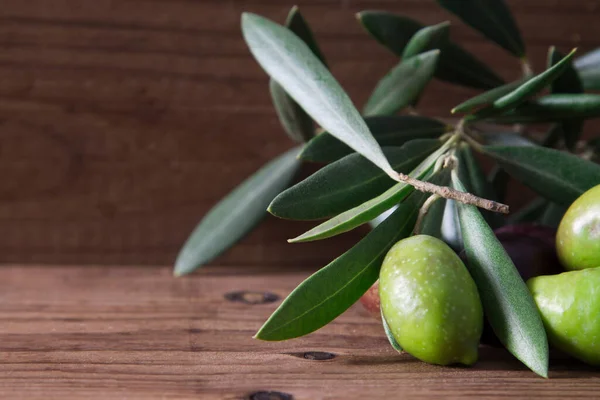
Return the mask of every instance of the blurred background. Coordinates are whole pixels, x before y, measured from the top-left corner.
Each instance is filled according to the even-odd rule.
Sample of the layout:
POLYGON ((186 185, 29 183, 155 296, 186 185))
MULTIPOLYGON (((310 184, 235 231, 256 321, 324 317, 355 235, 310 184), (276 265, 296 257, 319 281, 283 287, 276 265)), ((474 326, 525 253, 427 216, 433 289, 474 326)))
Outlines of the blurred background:
MULTIPOLYGON (((242 11, 251 11, 283 23, 292 4, 278 0, 36 0, 20 1, 4 0, 0 8, 0 263, 37 264, 43 263, 80 264, 171 265, 182 244, 206 210, 262 164, 293 144, 281 130, 269 96, 267 75, 255 63, 242 39, 239 22, 242 11)), ((520 67, 514 58, 448 14, 432 0, 309 0, 296 2, 311 25, 332 70, 357 105, 362 105, 376 83, 398 60, 364 32, 355 19, 355 12, 367 9, 381 9, 403 14, 430 24, 452 20, 451 37, 486 62, 508 81, 519 76, 520 67)), ((563 52, 578 46, 580 55, 600 45, 600 0, 508 0, 526 43, 535 70, 543 69, 548 46, 555 45, 563 52)), ((214 264, 260 264, 280 268, 289 265, 322 265, 349 248, 361 234, 360 230, 321 242, 291 245, 284 240, 305 231, 310 224, 268 219, 214 264)), ((451 108, 476 92, 434 80, 418 108, 425 115, 447 117, 451 108)), ((585 126, 588 134, 599 127, 593 121, 585 126)), ((520 189, 509 204, 522 202, 520 189)))

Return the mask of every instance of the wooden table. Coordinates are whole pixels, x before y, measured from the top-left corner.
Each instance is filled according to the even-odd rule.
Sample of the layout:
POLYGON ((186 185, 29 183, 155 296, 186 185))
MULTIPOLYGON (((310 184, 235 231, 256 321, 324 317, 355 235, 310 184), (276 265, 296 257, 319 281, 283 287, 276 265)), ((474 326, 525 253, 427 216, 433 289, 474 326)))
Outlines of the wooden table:
POLYGON ((284 297, 312 271, 302 268, 210 267, 190 277, 173 279, 170 267, 9 266, 0 268, 0 398, 164 399, 336 399, 508 397, 597 398, 600 390, 600 373, 581 364, 562 358, 554 359, 549 380, 538 378, 500 349, 482 348, 478 364, 473 368, 452 368, 427 365, 408 356, 395 353, 387 343, 379 323, 356 305, 327 327, 307 337, 280 343, 261 342, 251 337, 284 297))

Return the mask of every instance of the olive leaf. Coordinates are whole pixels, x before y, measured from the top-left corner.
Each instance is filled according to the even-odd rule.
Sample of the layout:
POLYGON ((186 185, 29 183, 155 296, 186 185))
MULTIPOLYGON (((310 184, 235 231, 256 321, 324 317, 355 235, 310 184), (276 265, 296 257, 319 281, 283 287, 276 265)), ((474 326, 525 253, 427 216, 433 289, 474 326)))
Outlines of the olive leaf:
POLYGON ((451 110, 451 113, 467 113, 479 108, 493 104, 498 99, 511 92, 524 83, 528 78, 519 80, 502 85, 473 97, 458 105, 451 110))
POLYGON ((448 42, 449 38, 449 30, 450 24, 447 20, 446 22, 431 26, 427 26, 417 31, 411 38, 403 50, 401 58, 406 59, 427 51, 444 48, 448 42))
POLYGON ((442 236, 442 240, 448 244, 455 252, 460 252, 464 247, 462 236, 458 222, 458 215, 455 200, 446 200, 445 205, 442 223, 440 228, 440 232, 442 236))
POLYGON ((512 91, 493 102, 493 107, 497 109, 506 109, 513 108, 520 104, 539 92, 558 78, 566 70, 570 67, 570 61, 575 53, 575 48, 566 56, 543 72, 526 80, 524 83, 512 91))
POLYGON ((559 122, 568 119, 583 119, 600 117, 600 95, 584 93, 585 94, 550 94, 529 102, 513 110, 500 115, 485 115, 476 113, 471 116, 466 117, 466 120, 487 119, 493 122, 506 124, 513 123, 529 123, 552 122, 559 122))
POLYGON ((520 223, 533 222, 537 221, 543 214, 548 204, 547 200, 541 197, 537 197, 524 206, 516 212, 510 214, 507 219, 507 224, 511 225, 520 223))
MULTIPOLYGON (((404 199, 415 190, 412 185, 401 182, 396 184, 380 195, 360 205, 342 213, 328 220, 297 237, 287 241, 291 243, 319 240, 334 236, 351 230, 359 226, 372 220, 404 199)), ((421 180, 428 180, 432 175, 437 159, 443 155, 452 144, 449 140, 440 148, 417 166, 409 175, 414 178, 421 180)))
POLYGON ((285 25, 294 33, 307 44, 312 53, 326 66, 327 66, 326 60, 315 39, 312 31, 307 22, 300 12, 297 6, 293 6, 288 15, 285 25))
MULTIPOLYGON (((462 146, 458 152, 459 168, 464 170, 464 180, 460 174, 461 181, 467 186, 470 193, 474 194, 479 197, 492 200, 498 200, 493 186, 488 180, 469 146, 462 146)), ((502 225, 502 219, 500 214, 485 210, 482 213, 488 223, 494 228, 502 225)))
MULTIPOLYGON (((395 181, 391 180, 386 174, 363 157, 355 153, 347 156, 322 168, 309 177, 284 191, 277 196, 269 206, 268 211, 279 218, 302 220, 308 220, 326 218, 333 216, 359 205, 380 194, 394 185, 395 181)), ((406 174, 413 169, 429 155, 442 145, 441 141, 433 139, 421 139, 408 142, 403 147, 383 147, 384 153, 395 170, 406 174)))
POLYGON ((552 227, 557 228, 561 221, 567 209, 567 207, 553 203, 548 203, 544 209, 542 214, 539 219, 540 224, 552 227))
POLYGON ((585 90, 600 90, 600 48, 589 52, 575 60, 574 65, 579 75, 585 90))
POLYGON ((387 252, 396 242, 410 235, 417 218, 419 206, 426 195, 416 192, 404 204, 400 204, 397 210, 348 251, 312 275, 295 288, 260 329, 255 337, 262 340, 275 341, 290 339, 308 334, 326 325, 340 315, 356 302, 372 285, 378 278, 380 267, 387 252))
POLYGON ((576 50, 574 49, 557 63, 543 72, 526 80, 519 86, 512 91, 497 99, 489 106, 465 118, 465 120, 469 121, 494 117, 508 110, 512 109, 525 102, 530 98, 538 93, 555 80, 569 67, 570 61, 576 50))
MULTIPOLYGON (((551 93, 583 93, 583 86, 576 71, 570 62, 563 74, 556 79, 552 84, 551 89, 551 93)), ((576 143, 580 137, 583 129, 583 119, 569 119, 561 122, 561 131, 565 144, 570 150, 574 149, 576 143)), ((563 57, 554 47, 551 47, 548 56, 548 60, 547 62, 548 68, 559 62, 563 57)))
POLYGON ((541 145, 545 147, 555 147, 559 143, 561 138, 564 136, 562 124, 558 123, 551 126, 542 141, 541 145))
POLYGON ((444 212, 446 204, 446 200, 442 198, 437 198, 429 207, 428 211, 423 217, 421 223, 420 229, 418 233, 435 237, 443 241, 442 228, 442 224, 444 216, 444 212))
POLYGON ((600 166, 571 154, 539 146, 484 146, 483 150, 492 157, 513 177, 531 188, 544 197, 559 204, 568 205, 575 201, 579 196, 592 187, 600 183, 600 166))
MULTIPOLYGON (((439 79, 452 83, 483 89, 490 89, 502 84, 503 80, 484 64, 468 52, 453 42, 449 40, 441 52, 435 75, 439 79)), ((411 39, 424 25, 410 18, 386 12, 376 11, 365 11, 356 15, 366 31, 370 34, 381 44, 398 56, 402 56, 405 48, 411 39)))
POLYGON ((432 50, 403 60, 395 67, 383 78, 379 81, 364 108, 363 114, 367 116, 378 115, 391 115, 396 113, 414 102, 420 95, 433 76, 439 55, 439 50, 432 50))
MULTIPOLYGON (((551 93, 583 93, 583 87, 577 72, 574 67, 572 61, 566 63, 564 71, 551 85, 551 93)), ((549 50, 547 60, 547 68, 549 69, 564 59, 565 56, 558 51, 553 45, 549 50)))
POLYGON ((510 11, 503 0, 438 0, 438 3, 448 10, 456 15, 464 22, 509 52, 518 57, 523 58, 525 55, 525 47, 519 31, 510 11))
POLYGON ((510 181, 510 175, 506 171, 496 164, 489 173, 488 178, 496 194, 498 201, 505 202, 508 185, 510 181))
MULTIPOLYGON (((547 377, 549 353, 547 337, 542 321, 535 303, 528 289, 504 248, 475 206, 457 202, 460 225, 464 242, 468 268, 478 288, 486 316, 496 335, 503 345, 517 358, 538 375, 547 377)), ((464 187, 455 173, 452 174, 453 185, 456 190, 465 191, 464 187)))
MULTIPOLYGON (((380 116, 366 117, 365 121, 369 129, 380 146, 400 146, 409 141, 415 139, 436 138, 447 132, 451 127, 435 119, 421 116, 405 115, 400 116, 380 116)), ((317 162, 333 162, 353 152, 353 150, 330 134, 326 132, 322 132, 305 145, 299 156, 302 160, 317 162)))
POLYGON ((300 149, 294 148, 269 162, 230 193, 209 211, 200 222, 189 237, 179 253, 175 264, 174 275, 179 276, 188 274, 214 258, 234 244, 258 223, 266 214, 266 208, 276 195, 289 184, 299 167, 300 163, 296 157, 300 149))
MULTIPOLYGON (((288 136, 293 140, 297 142, 306 142, 314 136, 314 124, 312 119, 285 91, 275 80, 270 79, 269 84, 270 91, 274 106, 280 122, 288 136)), ((286 26, 301 39, 305 42, 314 54, 326 65, 324 58, 306 21, 299 11, 298 6, 293 6, 289 13, 286 22, 286 26)))
POLYGON ((382 310, 380 310, 381 315, 381 319, 385 334, 390 344, 396 351, 401 352, 403 351, 402 347, 399 344, 394 337, 388 324, 386 320, 382 310))
POLYGON ((273 104, 279 120, 284 130, 292 140, 299 143, 309 141, 314 135, 314 123, 312 119, 285 91, 277 82, 272 79, 268 83, 273 104))
POLYGON ((256 14, 244 13, 242 17, 242 32, 251 52, 261 66, 318 124, 379 167, 392 177, 396 175, 379 146, 352 102, 329 71, 304 42, 288 29, 256 14))
POLYGON ((518 134, 514 132, 499 132, 489 131, 487 132, 480 132, 479 134, 483 140, 484 143, 488 145, 516 146, 536 146, 536 144, 523 136, 518 134))

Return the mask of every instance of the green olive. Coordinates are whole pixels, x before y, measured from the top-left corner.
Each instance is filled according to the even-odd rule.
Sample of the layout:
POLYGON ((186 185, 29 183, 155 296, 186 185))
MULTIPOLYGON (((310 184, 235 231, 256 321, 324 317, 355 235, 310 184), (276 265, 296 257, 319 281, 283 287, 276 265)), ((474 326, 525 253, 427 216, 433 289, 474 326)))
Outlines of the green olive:
POLYGON ((385 257, 380 273, 379 289, 382 312, 393 336, 404 350, 423 361, 435 364, 445 365, 458 363, 470 366, 477 361, 479 340, 482 332, 483 318, 482 306, 476 286, 464 264, 451 248, 441 240, 427 235, 418 235, 400 241, 393 246, 385 257))
POLYGON ((533 296, 540 311, 550 343, 557 348, 591 365, 600 366, 600 268, 567 272, 557 275, 541 276, 530 279, 527 284, 533 296))
POLYGON ((600 184, 589 190, 579 197, 569 208, 563 217, 559 226, 556 239, 556 245, 559 258, 566 270, 575 270, 598 267, 600 266, 600 184))

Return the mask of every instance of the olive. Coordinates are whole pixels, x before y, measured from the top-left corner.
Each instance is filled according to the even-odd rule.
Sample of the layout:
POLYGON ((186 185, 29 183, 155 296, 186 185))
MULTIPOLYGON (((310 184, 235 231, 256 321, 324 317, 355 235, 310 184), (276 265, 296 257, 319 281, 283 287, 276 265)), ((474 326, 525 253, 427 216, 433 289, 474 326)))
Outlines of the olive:
POLYGON ((417 235, 400 241, 394 245, 386 255, 380 271, 379 290, 382 312, 394 338, 405 351, 423 361, 441 365, 456 364, 471 365, 476 362, 483 321, 483 311, 476 285, 458 255, 443 241, 427 235, 417 235))
POLYGON ((556 245, 559 259, 567 270, 575 270, 587 268, 600 267, 600 184, 587 191, 578 198, 568 209, 560 223, 557 234, 556 241, 556 245))
POLYGON ((600 366, 600 298, 599 294, 600 286, 600 268, 594 268, 561 273, 557 275, 541 276, 530 279, 527 283, 540 312, 551 345, 591 365, 600 366))

